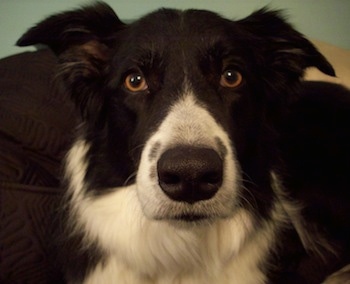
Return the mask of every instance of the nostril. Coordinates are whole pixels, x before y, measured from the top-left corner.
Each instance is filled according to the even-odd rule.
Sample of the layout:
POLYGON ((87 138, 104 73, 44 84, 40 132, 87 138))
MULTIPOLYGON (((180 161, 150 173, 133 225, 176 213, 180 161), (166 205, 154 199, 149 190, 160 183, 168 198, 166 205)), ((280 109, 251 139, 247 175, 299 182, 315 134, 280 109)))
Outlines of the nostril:
POLYGON ((159 179, 163 182, 161 183, 170 184, 177 184, 181 182, 181 178, 177 175, 175 173, 167 172, 161 172, 159 175, 159 179))
POLYGON ((201 179, 202 182, 210 184, 214 184, 221 183, 222 175, 222 173, 220 172, 210 172, 206 174, 205 174, 201 179))
POLYGON ((159 185, 167 196, 174 200, 192 203, 202 200, 209 199, 215 195, 222 183, 223 169, 223 164, 221 159, 215 150, 207 148, 191 147, 180 146, 175 148, 170 149, 163 153, 158 162, 158 171, 159 185))

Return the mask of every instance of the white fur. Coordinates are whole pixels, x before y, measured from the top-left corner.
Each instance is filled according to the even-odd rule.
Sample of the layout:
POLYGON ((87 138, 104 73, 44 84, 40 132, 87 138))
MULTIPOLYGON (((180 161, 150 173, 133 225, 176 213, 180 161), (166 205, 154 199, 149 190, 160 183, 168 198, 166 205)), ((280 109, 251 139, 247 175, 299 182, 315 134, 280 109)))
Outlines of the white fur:
POLYGON ((344 267, 327 278, 322 284, 349 284, 350 282, 350 264, 344 267))

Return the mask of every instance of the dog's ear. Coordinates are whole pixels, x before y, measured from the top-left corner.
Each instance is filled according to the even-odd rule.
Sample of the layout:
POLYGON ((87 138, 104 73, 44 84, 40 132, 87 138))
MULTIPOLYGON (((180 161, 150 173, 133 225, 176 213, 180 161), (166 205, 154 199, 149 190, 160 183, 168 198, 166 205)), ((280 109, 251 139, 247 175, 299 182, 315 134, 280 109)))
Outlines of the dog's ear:
POLYGON ((60 54, 72 46, 77 46, 91 41, 95 41, 108 46, 113 44, 113 35, 119 30, 125 26, 111 8, 106 4, 98 1, 95 5, 84 7, 83 8, 54 15, 46 19, 30 29, 17 41, 17 46, 25 46, 39 44, 43 44, 49 46, 56 54, 60 54))
POLYGON ((335 72, 332 66, 322 54, 316 49, 314 45, 292 27, 285 19, 281 11, 271 11, 264 8, 237 22, 250 36, 250 41, 247 43, 254 46, 253 50, 258 50, 255 54, 258 62, 263 66, 261 72, 263 79, 280 93, 286 91, 286 88, 293 88, 293 83, 300 80, 304 74, 304 70, 308 67, 315 67, 324 73, 331 76, 335 76, 335 72))
POLYGON ((119 19, 112 9, 108 5, 99 2, 94 5, 71 11, 65 12, 51 16, 30 29, 17 41, 17 45, 22 46, 41 44, 46 45, 52 49, 59 57, 59 64, 57 72, 58 78, 63 80, 63 83, 70 93, 76 104, 82 111, 83 118, 87 118, 97 113, 100 108, 102 108, 103 98, 97 91, 108 66, 112 53, 113 48, 115 48, 117 34, 127 26, 119 20, 119 19))
POLYGON ((266 117, 275 123, 278 123, 286 112, 289 104, 298 98, 300 82, 303 77, 305 69, 309 67, 315 67, 324 73, 331 76, 335 76, 335 72, 332 66, 322 54, 316 49, 314 45, 292 27, 286 20, 281 11, 272 11, 264 8, 237 22, 239 29, 244 31, 244 48, 248 50, 249 56, 254 57, 255 65, 255 73, 258 81, 261 85, 264 95, 267 100, 267 110, 266 117))
POLYGON ((305 38, 302 34, 298 32, 288 23, 286 21, 281 11, 271 11, 265 8, 264 8, 255 12, 248 17, 238 22, 247 30, 256 37, 260 39, 261 47, 265 52, 272 64, 275 66, 283 65, 287 67, 299 69, 304 69, 312 66, 317 68, 324 73, 331 76, 335 76, 334 69, 324 56, 318 51, 312 43, 305 38))

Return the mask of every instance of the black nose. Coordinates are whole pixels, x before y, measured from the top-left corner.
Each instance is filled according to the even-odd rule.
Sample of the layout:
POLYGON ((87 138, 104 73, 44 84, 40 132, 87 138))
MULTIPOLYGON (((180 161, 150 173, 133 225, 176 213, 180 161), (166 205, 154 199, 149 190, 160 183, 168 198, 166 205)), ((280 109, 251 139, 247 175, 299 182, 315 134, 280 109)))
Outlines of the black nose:
POLYGON ((208 148, 204 148, 183 146, 179 146, 165 151, 161 156, 158 162, 158 171, 159 185, 167 196, 174 200, 190 203, 194 203, 201 200, 206 200, 211 198, 215 195, 222 183, 223 169, 223 164, 221 159, 217 153, 213 150, 208 148))

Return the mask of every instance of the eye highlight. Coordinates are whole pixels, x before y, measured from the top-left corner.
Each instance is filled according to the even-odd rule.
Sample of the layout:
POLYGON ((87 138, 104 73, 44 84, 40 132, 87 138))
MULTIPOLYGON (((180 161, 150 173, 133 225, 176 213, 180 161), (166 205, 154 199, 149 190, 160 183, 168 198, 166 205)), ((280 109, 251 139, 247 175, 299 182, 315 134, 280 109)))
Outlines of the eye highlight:
POLYGON ((221 76, 220 80, 220 84, 222 87, 229 88, 235 88, 241 85, 243 78, 241 74, 237 71, 233 69, 225 69, 221 76))
POLYGON ((126 77, 124 81, 124 86, 128 91, 133 92, 137 92, 144 91, 148 89, 148 86, 146 80, 144 76, 141 72, 134 72, 132 73, 131 73, 127 76, 126 77))

